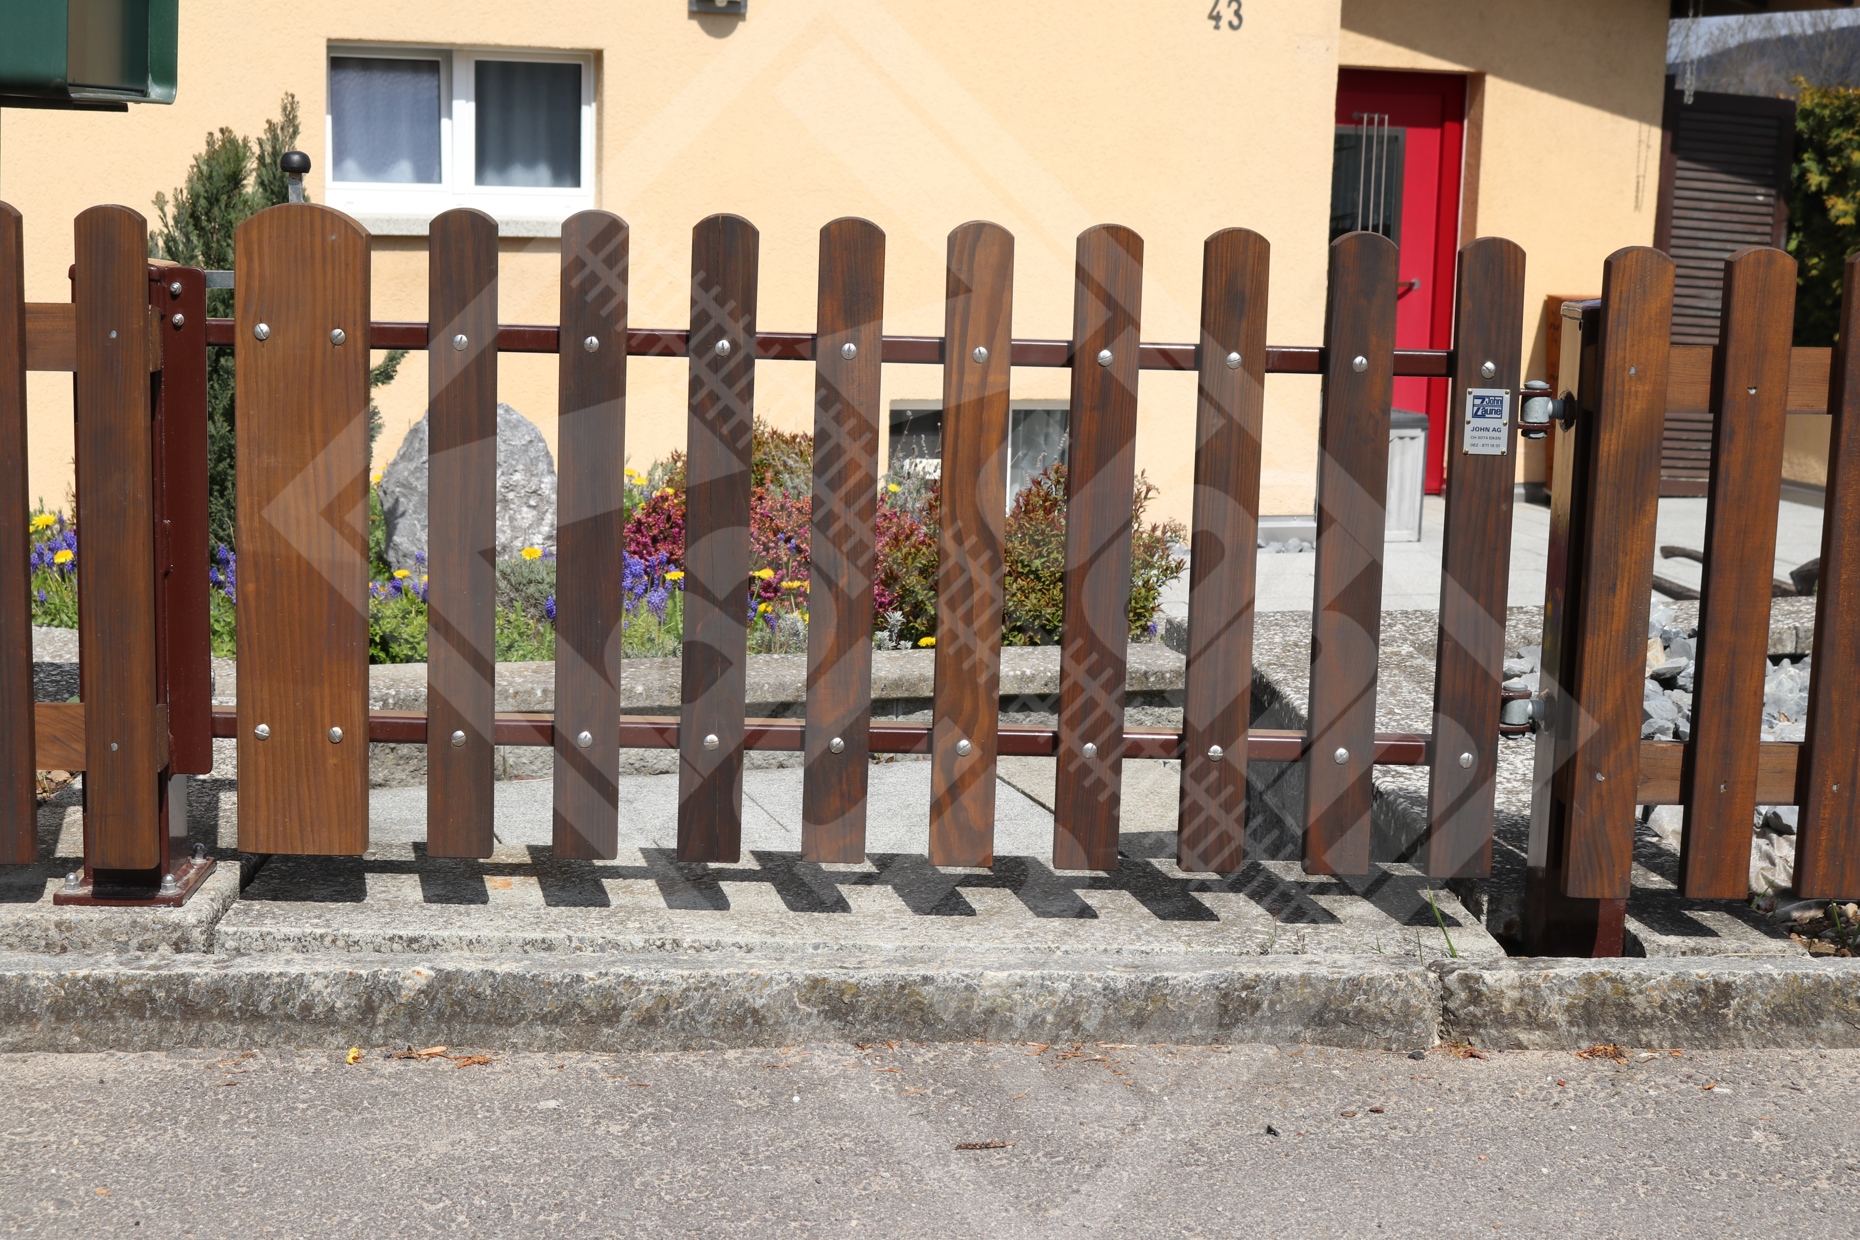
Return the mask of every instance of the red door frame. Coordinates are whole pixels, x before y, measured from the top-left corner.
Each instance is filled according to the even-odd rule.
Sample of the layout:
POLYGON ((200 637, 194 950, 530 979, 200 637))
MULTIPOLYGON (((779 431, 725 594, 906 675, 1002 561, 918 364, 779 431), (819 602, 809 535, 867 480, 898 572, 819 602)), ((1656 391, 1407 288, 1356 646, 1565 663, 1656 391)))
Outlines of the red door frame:
MULTIPOLYGON (((1455 269, 1458 246, 1467 79, 1457 74, 1340 69, 1335 123, 1354 124, 1356 112, 1386 113, 1390 125, 1405 128, 1399 281, 1420 280, 1420 286, 1402 293, 1397 312, 1396 347, 1445 349, 1451 346, 1455 269)), ((1438 494, 1443 488, 1447 455, 1447 378, 1403 378, 1395 380, 1395 406, 1427 413, 1430 425, 1425 491, 1438 494)))

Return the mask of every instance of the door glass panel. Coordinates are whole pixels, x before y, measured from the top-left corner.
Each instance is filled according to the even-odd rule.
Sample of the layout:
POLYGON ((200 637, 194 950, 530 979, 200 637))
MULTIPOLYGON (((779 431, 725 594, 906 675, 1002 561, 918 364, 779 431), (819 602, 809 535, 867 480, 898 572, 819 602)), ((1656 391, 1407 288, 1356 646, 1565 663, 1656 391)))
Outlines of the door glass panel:
POLYGON ((1355 124, 1336 126, 1333 162, 1330 239, 1358 230, 1374 231, 1400 244, 1400 230, 1406 129, 1389 125, 1387 115, 1379 113, 1357 113, 1355 124))

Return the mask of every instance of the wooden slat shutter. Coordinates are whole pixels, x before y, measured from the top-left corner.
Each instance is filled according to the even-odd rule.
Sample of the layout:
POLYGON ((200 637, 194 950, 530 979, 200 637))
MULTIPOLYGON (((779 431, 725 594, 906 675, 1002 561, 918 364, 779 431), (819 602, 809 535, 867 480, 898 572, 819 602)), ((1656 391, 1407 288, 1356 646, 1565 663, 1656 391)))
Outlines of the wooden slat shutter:
MULTIPOLYGON (((1793 152, 1794 104, 1789 100, 1696 91, 1689 105, 1679 90, 1668 89, 1663 125, 1661 178, 1654 244, 1676 263, 1672 339, 1677 344, 1716 345, 1719 339, 1724 261, 1744 246, 1782 245, 1787 221, 1786 189, 1793 152)), ((1667 411, 1662 444, 1661 495, 1705 495, 1711 456, 1711 412, 1706 409, 1675 408, 1667 411)))

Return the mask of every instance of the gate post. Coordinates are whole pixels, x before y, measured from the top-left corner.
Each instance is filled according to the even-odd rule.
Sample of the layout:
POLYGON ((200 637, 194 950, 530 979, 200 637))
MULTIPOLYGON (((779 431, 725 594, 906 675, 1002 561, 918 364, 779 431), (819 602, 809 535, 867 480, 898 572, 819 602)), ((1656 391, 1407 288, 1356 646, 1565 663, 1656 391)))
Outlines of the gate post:
MULTIPOLYGON (((1557 436, 1543 634, 1542 687, 1545 714, 1538 740, 1524 920, 1525 949, 1537 955, 1618 956, 1622 953, 1634 834, 1640 728, 1662 425, 1665 409, 1674 277, 1672 260, 1648 247, 1618 250, 1605 262, 1602 302, 1582 312, 1575 425, 1557 436)), ((1562 349, 1566 373, 1572 350, 1562 349)))

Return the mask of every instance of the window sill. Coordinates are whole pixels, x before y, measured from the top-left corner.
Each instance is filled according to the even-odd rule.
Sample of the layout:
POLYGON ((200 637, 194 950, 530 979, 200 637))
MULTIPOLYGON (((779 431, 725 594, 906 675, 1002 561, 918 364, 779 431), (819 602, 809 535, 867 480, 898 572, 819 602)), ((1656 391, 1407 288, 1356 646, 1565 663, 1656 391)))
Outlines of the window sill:
MULTIPOLYGON (((432 216, 421 214, 380 214, 353 212, 354 217, 374 236, 393 237, 424 237, 429 235, 432 216)), ((500 237, 527 238, 561 238, 562 220, 553 218, 521 217, 498 217, 498 233, 500 237)))

